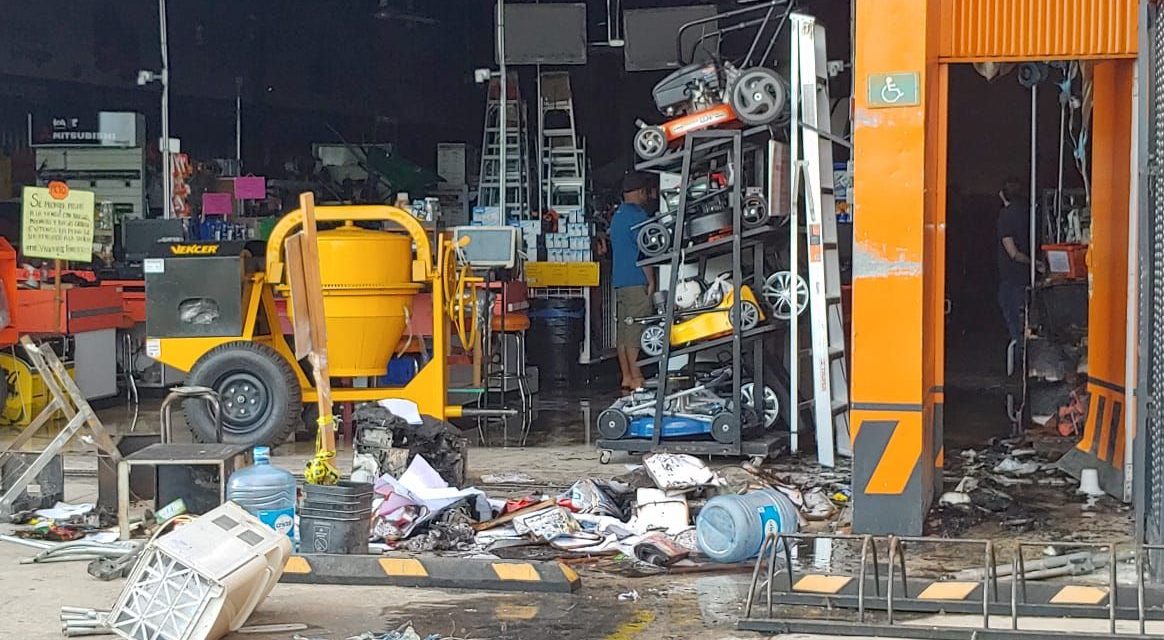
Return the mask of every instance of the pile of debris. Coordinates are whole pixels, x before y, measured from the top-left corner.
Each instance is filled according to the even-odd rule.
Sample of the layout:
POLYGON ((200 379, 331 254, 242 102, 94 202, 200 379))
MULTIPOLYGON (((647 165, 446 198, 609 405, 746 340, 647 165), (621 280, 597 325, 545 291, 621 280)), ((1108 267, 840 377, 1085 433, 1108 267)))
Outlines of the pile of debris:
MULTIPOLYGON (((509 499, 491 498, 475 487, 459 488, 418 454, 398 477, 384 473, 376 482, 372 529, 373 549, 388 551, 461 553, 466 555, 486 553, 506 557, 553 557, 616 556, 645 569, 695 563, 696 559, 708 554, 700 546, 696 515, 714 497, 764 491, 779 495, 797 522, 782 522, 781 530, 794 531, 811 522, 841 523, 851 495, 839 472, 835 482, 817 482, 803 490, 751 464, 714 470, 693 456, 660 453, 645 455, 641 465, 614 479, 582 478, 561 492, 531 492, 509 499)), ((756 521, 758 539, 765 523, 756 521)))
POLYGON ((955 536, 980 523, 987 521, 999 523, 1004 527, 1019 532, 1038 530, 1045 526, 1044 515, 1052 505, 1043 494, 1079 496, 1083 511, 1093 508, 1104 493, 1096 489, 1076 490, 1076 483, 1050 459, 1056 453, 1043 451, 1026 440, 995 438, 983 449, 966 449, 948 458, 945 479, 949 487, 939 498, 930 529, 943 535, 955 536))

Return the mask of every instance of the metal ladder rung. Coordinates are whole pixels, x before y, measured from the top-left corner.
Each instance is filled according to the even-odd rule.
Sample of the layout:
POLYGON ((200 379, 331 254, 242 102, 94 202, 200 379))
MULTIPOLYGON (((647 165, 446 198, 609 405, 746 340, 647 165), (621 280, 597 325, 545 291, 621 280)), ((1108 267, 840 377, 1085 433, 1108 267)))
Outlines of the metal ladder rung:
MULTIPOLYGON (((845 400, 832 400, 830 404, 830 409, 833 415, 836 415, 845 411, 849 408, 849 402, 845 400)), ((798 404, 799 410, 808 410, 814 408, 814 400, 810 399, 808 400, 803 400, 798 404)))
MULTIPOLYGON (((835 359, 843 357, 846 353, 846 349, 844 345, 838 346, 829 346, 829 355, 830 359, 835 359)), ((812 349, 801 349, 799 352, 801 357, 808 357, 812 355, 812 349)))

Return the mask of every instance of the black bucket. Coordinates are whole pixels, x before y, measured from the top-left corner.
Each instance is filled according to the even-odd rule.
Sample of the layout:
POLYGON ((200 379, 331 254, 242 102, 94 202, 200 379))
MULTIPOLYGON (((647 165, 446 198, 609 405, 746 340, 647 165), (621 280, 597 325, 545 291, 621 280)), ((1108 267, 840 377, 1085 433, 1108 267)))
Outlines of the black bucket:
POLYGON ((343 512, 347 513, 370 510, 372 505, 373 493, 373 485, 369 483, 358 483, 347 481, 342 481, 334 485, 326 485, 304 484, 304 508, 310 508, 325 512, 343 512))
POLYGON ((305 553, 344 554, 349 555, 367 554, 371 523, 371 508, 363 511, 348 512, 324 510, 304 506, 301 510, 299 516, 300 550, 305 553))
POLYGON ((567 384, 576 380, 579 372, 579 360, 582 341, 585 337, 585 301, 578 298, 559 299, 555 298, 539 298, 531 301, 529 316, 531 320, 531 328, 527 333, 526 355, 530 363, 538 366, 541 384, 551 386, 567 384))

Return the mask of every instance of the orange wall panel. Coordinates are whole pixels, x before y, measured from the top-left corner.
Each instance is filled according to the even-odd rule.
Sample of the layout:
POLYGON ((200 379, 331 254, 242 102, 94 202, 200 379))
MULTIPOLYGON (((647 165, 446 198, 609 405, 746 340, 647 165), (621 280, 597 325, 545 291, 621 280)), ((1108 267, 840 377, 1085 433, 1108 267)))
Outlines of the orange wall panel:
POLYGON ((852 402, 920 404, 923 400, 923 280, 925 252, 926 108, 931 73, 936 73, 924 38, 887 39, 879 35, 898 31, 901 24, 924 21, 928 0, 862 0, 857 3, 856 75, 859 85, 854 97, 854 218, 852 334, 853 343, 852 402), (920 75, 922 105, 896 108, 871 108, 864 85, 872 73, 914 72, 920 75))
POLYGON ((1004 60, 1036 60, 1072 58, 1132 58, 1137 54, 1138 0, 941 0, 943 17, 940 56, 947 61, 1004 60))

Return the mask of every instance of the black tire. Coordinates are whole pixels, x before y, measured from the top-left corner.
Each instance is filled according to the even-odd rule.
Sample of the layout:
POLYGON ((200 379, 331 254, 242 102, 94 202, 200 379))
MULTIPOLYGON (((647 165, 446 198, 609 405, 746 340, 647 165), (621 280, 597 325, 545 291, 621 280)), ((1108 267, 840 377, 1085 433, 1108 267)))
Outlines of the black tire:
POLYGON ((761 195, 750 195, 745 198, 743 206, 742 217, 743 226, 748 229, 756 228, 764 225, 768 223, 770 219, 770 214, 766 198, 761 195))
POLYGON ((730 444, 739 441, 740 437, 740 426, 736 419, 734 414, 730 411, 725 411, 716 415, 712 420, 711 433, 714 440, 723 444, 730 444))
POLYGON ((640 337, 640 349, 649 357, 659 357, 663 352, 667 338, 665 327, 661 324, 652 324, 645 327, 640 337))
POLYGON ((729 102, 738 120, 748 126, 768 125, 780 120, 788 104, 788 90, 787 81, 773 70, 762 67, 753 67, 743 71, 731 89, 729 102))
POLYGON ((597 429, 602 437, 609 440, 617 440, 622 438, 626 435, 629 424, 628 418, 621 410, 609 408, 600 413, 597 422, 597 429))
MULTIPOLYGON (((793 405, 786 373, 781 366, 766 362, 763 383, 776 393, 780 408, 775 426, 788 428, 791 422, 790 411, 800 409, 793 405)), ((802 411, 798 425, 802 433, 811 426, 807 413, 802 411)), ((769 359, 774 356, 766 355, 769 359)), ((803 393, 803 386, 799 391, 803 393)))
POLYGON ((671 232, 666 226, 658 222, 649 222, 640 228, 635 240, 640 251, 644 256, 653 257, 663 254, 669 249, 672 241, 671 232))
POLYGON ((666 153, 668 146, 665 132, 662 127, 656 126, 643 127, 635 134, 633 144, 637 155, 644 160, 651 160, 659 158, 666 153))
MULTIPOLYGON (((229 444, 277 446, 285 442, 302 422, 303 409, 299 382, 292 365, 271 347, 260 343, 237 341, 221 345, 204 354, 193 366, 186 384, 212 388, 220 394, 223 412, 224 441, 229 444)), ((183 403, 186 420, 196 440, 204 442, 215 442, 216 434, 214 420, 205 402, 191 398, 183 403)))
POLYGON ((732 309, 729 307, 729 321, 732 327, 739 331, 749 331, 756 328, 759 324, 760 310, 756 305, 747 300, 739 300, 739 313, 742 318, 738 319, 732 309))

